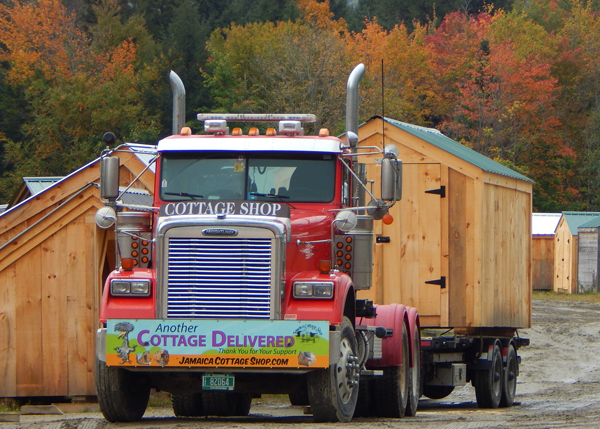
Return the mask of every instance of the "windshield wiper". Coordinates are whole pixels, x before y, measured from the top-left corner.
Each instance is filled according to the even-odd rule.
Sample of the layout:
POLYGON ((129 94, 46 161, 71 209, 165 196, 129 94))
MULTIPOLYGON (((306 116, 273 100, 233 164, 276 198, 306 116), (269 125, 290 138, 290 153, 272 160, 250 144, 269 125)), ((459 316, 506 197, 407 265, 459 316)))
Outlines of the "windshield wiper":
POLYGON ((289 196, 272 194, 259 193, 255 192, 250 192, 249 195, 261 197, 274 198, 283 199, 287 199, 291 198, 289 196))
POLYGON ((187 197, 195 200, 197 198, 201 198, 199 199, 205 198, 201 195, 193 194, 185 192, 164 192, 165 195, 170 195, 187 197))

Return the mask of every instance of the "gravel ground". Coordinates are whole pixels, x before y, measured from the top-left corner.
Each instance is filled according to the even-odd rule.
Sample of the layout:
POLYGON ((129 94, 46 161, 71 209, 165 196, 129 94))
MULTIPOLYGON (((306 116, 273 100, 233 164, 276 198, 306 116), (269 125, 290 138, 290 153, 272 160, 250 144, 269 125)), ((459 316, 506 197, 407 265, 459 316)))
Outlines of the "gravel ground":
MULTIPOLYGON (((520 336, 531 339, 531 345, 518 350, 522 360, 517 389, 516 405, 510 408, 493 410, 481 410, 477 408, 474 389, 469 385, 456 389, 449 397, 436 401, 421 399, 416 417, 400 419, 357 418, 343 427, 348 428, 432 428, 533 427, 537 428, 600 427, 600 304, 535 300, 533 304, 533 328, 520 331, 520 336)), ((144 428, 270 428, 286 427, 293 424, 295 428, 311 428, 332 427, 336 424, 314 424, 310 415, 305 415, 303 407, 291 406, 284 396, 268 396, 255 400, 247 418, 210 418, 188 419, 175 418, 170 408, 158 407, 149 408, 141 422, 126 424, 110 424, 103 419, 101 414, 92 412, 59 416, 20 416, 20 424, 0 423, 0 429, 27 428, 65 429, 144 428)))

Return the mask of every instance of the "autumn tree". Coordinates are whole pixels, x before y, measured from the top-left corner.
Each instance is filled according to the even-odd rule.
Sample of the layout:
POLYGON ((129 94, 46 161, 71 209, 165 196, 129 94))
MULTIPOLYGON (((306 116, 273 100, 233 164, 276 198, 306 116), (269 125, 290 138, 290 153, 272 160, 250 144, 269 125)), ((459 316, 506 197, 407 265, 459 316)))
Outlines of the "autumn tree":
POLYGON ((313 0, 298 2, 304 17, 299 23, 285 22, 237 25, 213 33, 207 45, 210 58, 205 70, 205 75, 219 108, 224 111, 245 112, 314 113, 320 121, 317 127, 335 127, 344 115, 346 78, 350 68, 341 31, 345 31, 345 23, 333 19, 326 2, 320 4, 313 0))
MULTIPOLYGON (((108 38, 102 41, 99 35, 92 40, 76 27, 74 16, 68 13, 58 0, 40 0, 34 3, 26 2, 16 3, 10 7, 0 5, 0 40, 4 48, 2 58, 10 67, 8 78, 10 83, 24 86, 31 111, 30 120, 21 128, 25 138, 18 142, 7 142, 5 155, 9 164, 2 180, 12 182, 24 175, 63 175, 96 157, 103 145, 100 137, 110 129, 125 141, 151 141, 157 137, 158 126, 156 117, 144 107, 142 93, 147 90, 148 78, 153 72, 149 66, 136 63, 137 45, 132 39, 115 36, 115 31, 100 32, 108 38)), ((102 13, 113 14, 113 0, 102 0, 98 22, 111 22, 103 18, 102 13)))

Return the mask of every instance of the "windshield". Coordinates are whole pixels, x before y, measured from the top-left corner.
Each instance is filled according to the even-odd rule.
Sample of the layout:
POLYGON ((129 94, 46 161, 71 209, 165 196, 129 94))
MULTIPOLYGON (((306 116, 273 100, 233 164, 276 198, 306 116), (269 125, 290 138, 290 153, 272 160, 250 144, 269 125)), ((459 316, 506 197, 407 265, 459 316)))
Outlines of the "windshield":
POLYGON ((255 154, 251 153, 239 154, 188 153, 165 153, 162 158, 160 196, 163 201, 216 200, 277 200, 285 202, 329 202, 333 200, 335 187, 335 156, 324 154, 302 154, 300 159, 293 159, 290 154, 255 154))

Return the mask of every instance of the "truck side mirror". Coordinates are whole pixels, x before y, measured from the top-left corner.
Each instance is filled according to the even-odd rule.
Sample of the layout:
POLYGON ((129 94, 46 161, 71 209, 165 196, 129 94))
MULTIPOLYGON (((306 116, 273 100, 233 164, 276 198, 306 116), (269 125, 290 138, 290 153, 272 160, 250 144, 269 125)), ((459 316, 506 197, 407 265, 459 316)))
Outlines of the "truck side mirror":
POLYGON ((388 201, 399 201, 402 197, 402 161, 394 158, 389 158, 387 157, 382 159, 381 172, 381 199, 388 201))
POLYGON ((119 193, 119 175, 120 159, 117 157, 106 157, 101 159, 100 186, 100 194, 102 199, 114 199, 118 197, 119 193))

